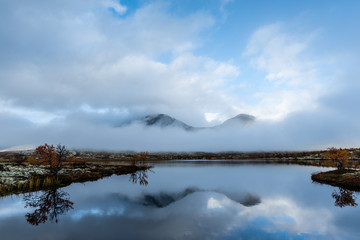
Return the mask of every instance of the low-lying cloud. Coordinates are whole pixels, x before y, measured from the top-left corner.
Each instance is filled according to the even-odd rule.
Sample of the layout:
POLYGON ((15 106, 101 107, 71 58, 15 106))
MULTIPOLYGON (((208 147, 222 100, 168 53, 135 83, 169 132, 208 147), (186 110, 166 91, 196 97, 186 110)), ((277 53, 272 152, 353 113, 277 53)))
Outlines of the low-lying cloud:
MULTIPOLYGON (((358 147, 360 133, 358 104, 360 100, 357 64, 360 60, 351 50, 350 45, 345 52, 337 53, 328 45, 328 55, 317 54, 315 41, 321 33, 318 29, 304 30, 284 22, 269 23, 254 29, 242 51, 224 61, 200 53, 210 49, 206 45, 212 36, 214 29, 220 29, 227 19, 207 11, 191 11, 181 14, 172 12, 170 3, 151 1, 141 4, 135 8, 120 1, 107 0, 51 1, 53 2, 16 0, 0 2, 0 82, 0 148, 26 144, 63 143, 72 148, 85 148, 115 150, 158 151, 240 151, 301 150, 325 148, 329 146, 358 147), (176 129, 146 128, 140 125, 117 126, 132 119, 154 113, 168 114, 194 127, 207 127, 216 125, 229 118, 241 113, 251 114, 258 118, 255 124, 224 129, 210 129, 192 132, 176 129)), ((223 14, 227 5, 236 4, 226 0, 217 7, 223 14)))
POLYGON ((180 128, 147 127, 136 123, 122 127, 114 127, 111 122, 101 122, 91 119, 87 121, 78 119, 54 122, 45 126, 39 126, 24 120, 12 118, 4 118, 0 119, 3 137, 1 139, 0 146, 7 147, 25 144, 61 143, 73 148, 124 151, 130 150, 155 152, 160 151, 249 151, 297 150, 321 149, 330 146, 356 147, 359 143, 358 136, 360 130, 355 121, 350 122, 342 116, 328 112, 311 112, 294 114, 285 121, 277 122, 258 121, 252 124, 235 126, 224 128, 207 129, 194 131, 186 131, 180 128))

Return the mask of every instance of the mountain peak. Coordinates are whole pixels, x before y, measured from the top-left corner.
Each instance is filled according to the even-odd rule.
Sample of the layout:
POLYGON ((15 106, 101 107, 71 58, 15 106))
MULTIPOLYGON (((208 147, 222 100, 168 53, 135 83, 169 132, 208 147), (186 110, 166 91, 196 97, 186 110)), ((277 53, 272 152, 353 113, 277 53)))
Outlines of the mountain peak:
POLYGON ((250 122, 254 122, 256 118, 254 116, 247 114, 238 114, 238 115, 228 120, 235 119, 237 119, 241 121, 250 122))
POLYGON ((146 126, 157 126, 162 128, 169 127, 178 127, 183 128, 186 130, 190 130, 194 127, 188 125, 183 122, 176 119, 168 115, 164 114, 151 114, 153 115, 148 115, 140 119, 141 122, 144 122, 146 126))
POLYGON ((162 127, 168 126, 172 124, 177 120, 173 118, 168 115, 164 114, 151 114, 153 115, 148 115, 142 118, 141 120, 142 120, 149 126, 154 125, 158 125, 162 127))
POLYGON ((246 114, 238 114, 238 115, 225 121, 221 126, 226 126, 236 124, 240 124, 238 123, 245 125, 250 124, 255 122, 256 118, 254 116, 246 114))

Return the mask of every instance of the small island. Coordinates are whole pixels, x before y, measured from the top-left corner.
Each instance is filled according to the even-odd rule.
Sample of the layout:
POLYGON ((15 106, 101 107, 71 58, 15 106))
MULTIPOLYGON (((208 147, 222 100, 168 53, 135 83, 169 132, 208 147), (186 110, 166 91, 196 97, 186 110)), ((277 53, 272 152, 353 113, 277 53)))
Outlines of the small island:
POLYGON ((323 165, 336 168, 336 170, 329 171, 316 173, 312 175, 312 180, 319 183, 324 184, 328 184, 334 186, 340 187, 346 189, 356 191, 360 191, 360 171, 358 170, 359 164, 359 160, 354 152, 346 149, 329 148, 323 155, 325 160, 323 165))
POLYGON ((312 180, 319 183, 326 184, 339 187, 350 190, 356 191, 360 191, 360 171, 351 169, 337 169, 335 170, 326 172, 322 172, 318 173, 312 175, 312 180))

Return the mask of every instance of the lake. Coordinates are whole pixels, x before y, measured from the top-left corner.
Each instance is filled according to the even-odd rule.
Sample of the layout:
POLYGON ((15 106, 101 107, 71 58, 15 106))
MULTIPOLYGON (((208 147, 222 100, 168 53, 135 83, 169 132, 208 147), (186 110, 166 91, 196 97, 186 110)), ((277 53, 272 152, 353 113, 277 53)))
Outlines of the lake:
POLYGON ((311 173, 326 170, 325 168, 291 165, 237 164, 224 164, 217 162, 204 163, 195 162, 177 161, 156 164, 150 171, 136 175, 115 176, 84 184, 76 183, 64 188, 30 194, 9 196, 0 199, 0 225, 1 239, 114 239, 327 239, 358 239, 360 232, 360 207, 352 206, 358 194, 335 187, 313 183, 311 179, 311 173))

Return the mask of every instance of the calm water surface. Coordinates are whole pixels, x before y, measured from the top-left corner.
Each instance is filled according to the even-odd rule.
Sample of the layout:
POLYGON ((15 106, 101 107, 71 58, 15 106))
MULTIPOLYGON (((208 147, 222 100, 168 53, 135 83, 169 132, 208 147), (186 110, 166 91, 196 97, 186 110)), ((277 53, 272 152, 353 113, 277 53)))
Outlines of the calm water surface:
POLYGON ((248 165, 232 164, 177 162, 176 163, 158 164, 150 171, 141 176, 113 176, 99 181, 82 184, 74 184, 65 188, 29 195, 10 196, 0 199, 0 225, 1 239, 151 239, 351 239, 359 239, 360 229, 360 208, 355 206, 353 200, 357 198, 357 193, 347 192, 334 187, 312 183, 311 173, 325 169, 291 165, 248 165))

